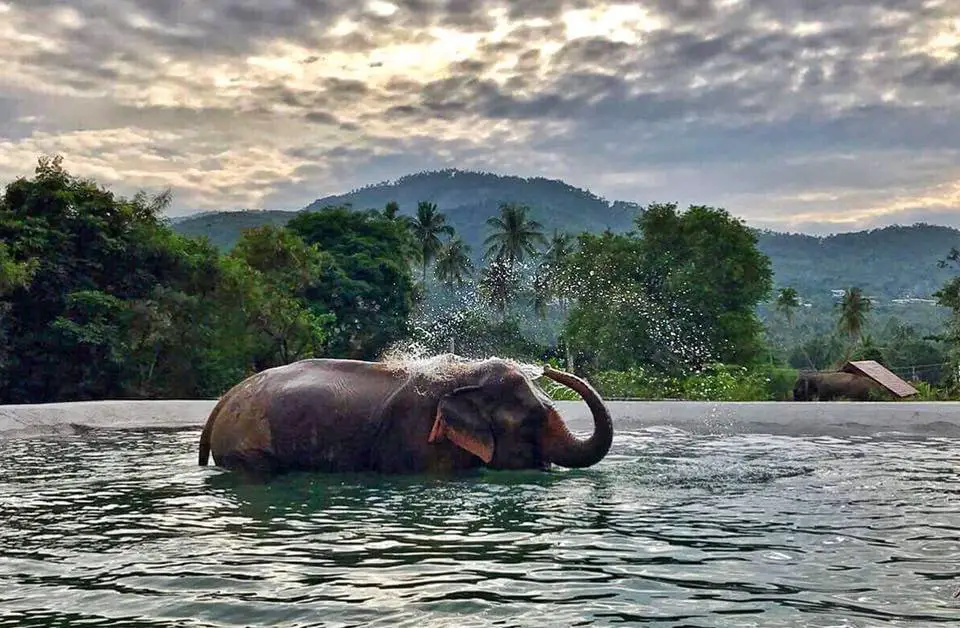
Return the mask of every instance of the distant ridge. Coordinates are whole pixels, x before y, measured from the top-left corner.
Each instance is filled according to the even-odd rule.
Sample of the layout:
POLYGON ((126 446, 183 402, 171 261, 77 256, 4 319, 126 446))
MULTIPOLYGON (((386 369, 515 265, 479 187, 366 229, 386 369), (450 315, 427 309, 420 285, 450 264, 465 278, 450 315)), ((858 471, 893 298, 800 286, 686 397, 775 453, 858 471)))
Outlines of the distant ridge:
POLYGON ((403 176, 391 182, 387 181, 362 187, 345 194, 328 196, 315 201, 304 209, 311 212, 326 206, 347 204, 357 209, 382 208, 390 201, 398 202, 401 214, 414 215, 419 201, 433 202, 447 215, 447 219, 473 248, 476 256, 486 234, 485 220, 498 213, 500 204, 506 202, 529 205, 533 218, 541 222, 548 234, 554 229, 577 232, 610 230, 619 231, 630 229, 639 204, 619 201, 611 202, 586 190, 572 186, 560 180, 537 177, 529 178, 455 169, 446 169, 437 171, 427 171, 403 176))
POLYGON ((960 248, 960 231, 952 227, 917 223, 910 226, 891 226, 861 231, 820 236, 780 233, 766 230, 758 231, 758 247, 771 258, 777 285, 795 287, 803 298, 825 301, 830 300, 830 291, 856 286, 863 288, 866 293, 887 300, 910 297, 928 297, 941 288, 946 281, 957 274, 955 270, 938 268, 937 263, 949 253, 951 247, 960 248))
MULTIPOLYGON (((948 269, 937 269, 937 261, 945 257, 952 246, 960 247, 960 231, 951 227, 920 223, 909 226, 897 226, 823 236, 756 230, 759 248, 771 258, 777 286, 794 286, 805 300, 829 305, 832 290, 858 286, 884 300, 909 297, 927 298, 955 273, 948 269)), ((530 205, 533 217, 542 222, 548 235, 553 229, 596 232, 630 230, 640 203, 611 201, 559 180, 540 177, 523 177, 453 169, 413 173, 393 180, 367 185, 346 193, 319 198, 300 211, 314 211, 325 206, 348 205, 356 209, 382 209, 390 201, 398 202, 401 214, 414 215, 418 201, 433 201, 472 248, 475 257, 482 253, 482 242, 487 234, 486 219, 496 214, 501 201, 530 205)), ((193 236, 207 236, 217 246, 228 250, 238 239, 243 229, 268 224, 282 226, 298 212, 274 210, 248 210, 236 212, 210 212, 181 219, 171 225, 176 231, 193 236)))

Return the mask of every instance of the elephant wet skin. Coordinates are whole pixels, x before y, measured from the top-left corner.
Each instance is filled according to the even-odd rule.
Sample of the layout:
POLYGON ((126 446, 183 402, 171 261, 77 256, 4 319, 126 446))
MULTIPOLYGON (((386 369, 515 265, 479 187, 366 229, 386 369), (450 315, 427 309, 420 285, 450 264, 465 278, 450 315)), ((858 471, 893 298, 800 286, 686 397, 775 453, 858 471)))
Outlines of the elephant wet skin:
POLYGON ((885 388, 872 379, 864 375, 839 371, 824 371, 822 372, 804 372, 800 373, 794 385, 793 394, 795 401, 811 401, 815 400, 824 401, 843 399, 858 401, 867 401, 877 399, 883 399, 889 396, 885 388))
POLYGON ((543 374, 579 393, 593 413, 594 429, 591 437, 582 440, 572 435, 547 396, 513 362, 497 359, 471 361, 449 355, 423 362, 370 362, 334 359, 308 359, 263 371, 242 381, 224 394, 212 411, 200 436, 199 463, 206 466, 211 453, 217 466, 265 474, 295 471, 405 473, 451 473, 483 466, 495 469, 547 469, 552 464, 573 468, 591 467, 609 452, 613 434, 611 415, 600 396, 584 379, 547 367, 543 374))

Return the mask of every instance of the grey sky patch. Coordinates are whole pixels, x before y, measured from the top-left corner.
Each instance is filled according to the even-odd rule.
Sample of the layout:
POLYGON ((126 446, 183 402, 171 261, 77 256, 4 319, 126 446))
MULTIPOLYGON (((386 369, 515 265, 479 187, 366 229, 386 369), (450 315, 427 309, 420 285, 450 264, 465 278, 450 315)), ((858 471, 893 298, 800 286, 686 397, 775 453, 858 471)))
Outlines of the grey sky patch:
POLYGON ((307 121, 316 124, 335 125, 339 125, 338 119, 330 113, 320 111, 318 112, 309 112, 304 116, 307 121))
POLYGON ((709 204, 734 203, 727 209, 750 220, 814 225, 843 224, 816 216, 859 212, 853 226, 917 215, 949 216, 947 207, 960 211, 960 161, 954 148, 960 144, 960 37, 953 22, 960 12, 949 0, 760 1, 660 0, 608 10, 601 0, 394 0, 362 3, 333 0, 207 0, 8 0, 0 37, 0 172, 6 178, 31 171, 36 151, 61 150, 69 163, 135 187, 169 180, 178 207, 217 208, 273 203, 289 208, 348 188, 432 167, 473 167, 508 173, 566 179, 607 197, 646 202, 681 198, 709 204), (568 10, 590 9, 573 20, 568 10))

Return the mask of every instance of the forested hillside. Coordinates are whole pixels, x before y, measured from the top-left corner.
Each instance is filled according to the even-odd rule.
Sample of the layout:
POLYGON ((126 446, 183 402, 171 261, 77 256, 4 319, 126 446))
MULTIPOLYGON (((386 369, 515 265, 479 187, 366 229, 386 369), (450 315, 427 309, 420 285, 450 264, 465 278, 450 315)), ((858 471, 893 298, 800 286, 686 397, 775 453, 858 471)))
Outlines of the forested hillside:
POLYGON ((824 237, 763 231, 758 234, 758 247, 771 258, 777 286, 793 286, 804 301, 818 303, 832 301, 831 291, 859 285, 867 295, 886 301, 904 297, 928 298, 954 275, 952 270, 938 268, 937 261, 946 257, 952 247, 960 247, 960 231, 948 227, 918 224, 911 226, 896 226, 852 233, 837 234, 824 237))
MULTIPOLYGON (((442 171, 418 173, 402 177, 394 182, 386 182, 364 187, 345 194, 320 198, 306 207, 305 211, 314 211, 322 207, 347 205, 355 209, 382 209, 389 201, 398 203, 401 214, 413 215, 420 201, 432 202, 447 215, 447 220, 471 247, 474 258, 482 254, 482 243, 486 235, 485 220, 497 213, 502 201, 528 205, 531 209, 531 217, 543 224, 547 233, 557 229, 571 232, 612 230, 619 231, 630 229, 639 204, 607 201, 585 190, 573 187, 561 181, 542 178, 525 178, 451 169, 442 171)), ((228 248, 239 239, 242 229, 262 224, 281 225, 294 216, 295 212, 269 211, 242 211, 203 215, 178 221, 172 228, 183 234, 208 236, 217 247, 228 248)))
MULTIPOLYGON (((758 231, 758 248, 771 258, 775 286, 794 286, 803 301, 827 306, 833 299, 830 291, 855 286, 885 302, 904 296, 928 298, 951 277, 950 271, 937 269, 937 261, 948 254, 951 246, 960 246, 960 231, 946 227, 917 224, 823 237, 765 231, 758 231)), ((631 229, 633 220, 641 206, 635 203, 612 202, 558 180, 525 178, 456 170, 411 174, 395 181, 368 186, 345 194, 318 199, 304 209, 309 212, 327 206, 349 205, 354 209, 381 209, 390 201, 398 202, 401 214, 413 215, 419 201, 433 201, 471 248, 474 259, 482 253, 487 218, 496 214, 501 201, 530 205, 531 217, 543 223, 546 234, 558 229, 573 232, 625 231, 631 229)), ((190 236, 205 235, 221 249, 229 249, 238 240, 243 229, 263 225, 281 226, 298 213, 293 211, 242 211, 210 213, 174 222, 173 230, 190 236)))
POLYGON ((530 206, 532 218, 542 223, 547 234, 556 229, 575 233, 583 231, 596 232, 606 230, 621 231, 629 229, 640 205, 621 201, 610 202, 587 191, 556 180, 541 178, 525 178, 487 173, 450 169, 442 171, 418 173, 402 177, 395 182, 386 182, 365 187, 347 194, 322 198, 307 206, 308 211, 325 206, 348 204, 358 209, 381 208, 390 201, 398 202, 401 214, 413 214, 420 201, 434 202, 447 216, 448 221, 472 248, 475 255, 481 253, 483 240, 487 235, 485 221, 497 213, 500 203, 508 202, 530 206))
MULTIPOLYGON (((386 355, 430 355, 449 350, 473 357, 506 356, 534 362, 551 361, 595 380, 607 396, 727 400, 787 399, 798 368, 834 368, 848 359, 877 359, 900 374, 924 380, 928 397, 957 398, 960 390, 955 374, 960 338, 960 277, 936 266, 957 242, 956 230, 919 225, 825 238, 765 233, 759 235, 722 208, 656 203, 634 208, 636 229, 621 234, 602 230, 615 206, 558 182, 526 182, 570 196, 568 210, 583 202, 596 226, 577 236, 544 233, 527 205, 500 201, 474 243, 489 229, 489 256, 472 265, 460 237, 433 202, 419 202, 415 217, 400 216, 392 199, 381 209, 322 205, 316 211, 209 214, 179 222, 161 218, 170 195, 118 197, 98 184, 63 171, 60 156, 39 158, 35 178, 11 181, 0 196, 0 401, 8 403, 114 398, 212 398, 251 373, 309 356, 373 359, 386 355), (195 235, 217 227, 220 251, 207 241, 173 233, 168 223, 195 235), (234 245, 224 236, 223 225, 250 227, 234 245), (937 301, 888 298, 906 295, 929 296, 940 289, 937 301)), ((959 254, 951 257, 952 273, 960 271, 959 254)))
POLYGON ((298 214, 294 211, 244 210, 228 212, 209 212, 172 221, 170 226, 176 232, 189 237, 206 236, 217 248, 225 251, 231 249, 240 239, 242 232, 247 229, 265 226, 282 227, 298 214))

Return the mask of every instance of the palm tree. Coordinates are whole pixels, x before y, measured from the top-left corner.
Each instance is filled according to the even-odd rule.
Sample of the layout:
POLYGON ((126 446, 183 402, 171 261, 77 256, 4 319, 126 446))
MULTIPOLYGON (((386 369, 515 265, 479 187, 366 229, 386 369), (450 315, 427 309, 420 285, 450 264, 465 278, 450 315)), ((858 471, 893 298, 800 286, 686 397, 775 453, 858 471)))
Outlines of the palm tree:
POLYGON ((436 279, 444 284, 462 286, 465 278, 473 274, 473 264, 469 256, 470 247, 458 236, 454 236, 447 242, 443 244, 437 253, 434 271, 436 279))
MULTIPOLYGON (((570 258, 574 252, 573 239, 570 233, 554 230, 534 279, 534 310, 541 319, 545 318, 549 300, 556 297, 562 315, 566 318, 567 306, 566 296, 571 288, 567 266, 570 258)), ((569 371, 573 371, 573 353, 569 341, 564 341, 566 365, 569 371)))
POLYGON ((787 287, 780 290, 775 302, 775 307, 778 312, 784 315, 788 324, 792 326, 794 313, 801 303, 797 291, 791 287, 787 287))
POLYGON ((549 276, 542 267, 535 273, 533 280, 533 294, 532 303, 535 314, 542 320, 546 318, 548 305, 553 296, 553 293, 549 276))
POLYGON ((496 257, 488 265, 482 269, 478 283, 478 287, 483 298, 499 312, 501 317, 501 322, 505 321, 507 307, 512 298, 518 293, 520 282, 516 272, 508 264, 505 258, 496 257))
POLYGON ((425 288, 427 266, 435 258, 442 245, 439 235, 444 234, 452 236, 455 232, 454 228, 446 223, 445 215, 437 211, 436 203, 422 201, 418 204, 416 218, 412 221, 411 228, 419 249, 422 268, 422 279, 425 288))
POLYGON ((561 310, 565 312, 566 306, 564 294, 569 286, 567 284, 566 265, 573 251, 573 237, 568 233, 554 230, 542 259, 539 271, 545 275, 545 286, 548 291, 548 297, 558 296, 561 310))
MULTIPOLYGON (((840 310, 840 317, 838 323, 839 330, 849 336, 853 343, 861 338, 866 321, 867 314, 871 308, 872 304, 869 298, 864 296, 860 287, 854 287, 846 289, 840 302, 836 305, 840 310)), ((850 354, 850 349, 848 349, 847 358, 850 354)))
POLYGON ((570 233, 554 230, 543 257, 544 264, 554 268, 560 268, 564 263, 573 251, 573 239, 570 233))
POLYGON ((526 256, 535 257, 538 253, 537 244, 546 246, 547 242, 541 231, 542 224, 527 217, 530 207, 509 203, 502 203, 500 207, 500 216, 490 218, 485 222, 495 230, 485 239, 484 244, 487 248, 486 256, 505 261, 511 271, 517 262, 522 262, 526 256))

